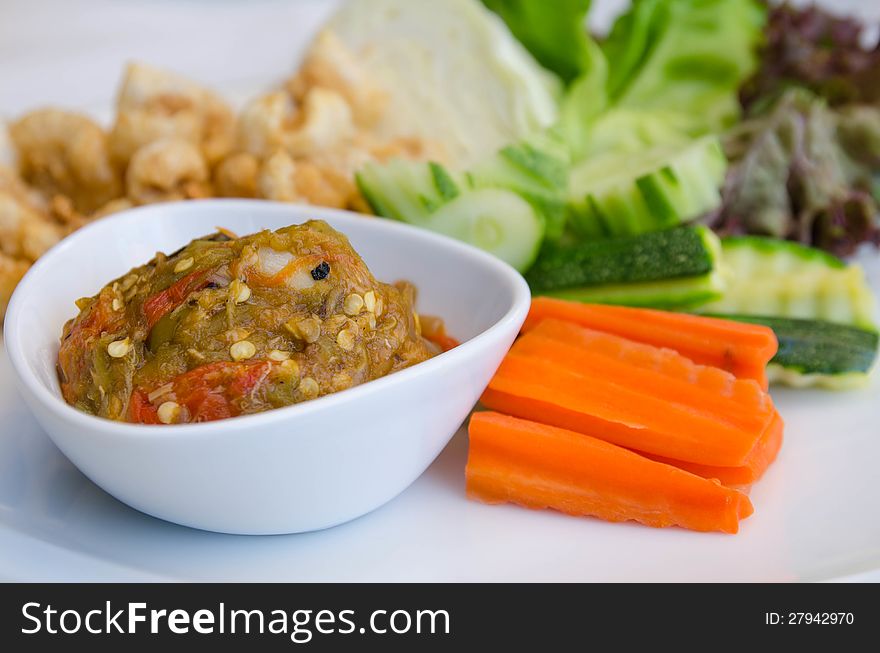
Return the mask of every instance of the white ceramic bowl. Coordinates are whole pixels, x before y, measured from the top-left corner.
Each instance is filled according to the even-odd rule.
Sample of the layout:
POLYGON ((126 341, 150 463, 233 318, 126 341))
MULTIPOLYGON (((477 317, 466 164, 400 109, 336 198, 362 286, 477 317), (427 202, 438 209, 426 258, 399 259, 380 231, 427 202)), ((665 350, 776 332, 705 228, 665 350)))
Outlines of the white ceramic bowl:
POLYGON ((206 530, 245 534, 293 533, 329 527, 358 517, 384 504, 410 485, 439 454, 472 408, 518 332, 529 307, 529 291, 522 277, 509 266, 473 247, 405 225, 333 210, 256 201, 214 200, 150 206, 122 213, 85 227, 48 252, 26 275, 12 297, 5 323, 6 346, 24 398, 47 433, 70 460, 95 483, 128 505, 163 519, 206 530), (323 219, 347 235, 379 280, 409 279, 419 288, 419 311, 442 316, 461 346, 416 366, 363 385, 295 406, 211 423, 162 427, 118 423, 78 412, 62 400, 54 367, 63 323, 76 314, 74 299, 95 294, 105 283, 153 257, 156 251, 169 252, 220 225, 241 234, 298 223, 311 218, 323 219))

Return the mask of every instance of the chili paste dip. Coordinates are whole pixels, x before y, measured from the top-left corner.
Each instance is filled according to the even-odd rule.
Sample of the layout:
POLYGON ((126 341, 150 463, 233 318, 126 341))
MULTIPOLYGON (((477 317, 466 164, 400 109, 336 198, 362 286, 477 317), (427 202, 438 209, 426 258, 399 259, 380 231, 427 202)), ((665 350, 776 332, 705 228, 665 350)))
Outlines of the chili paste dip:
POLYGON ((349 388, 414 365, 455 344, 433 318, 430 322, 439 346, 423 337, 419 316, 414 311, 415 288, 405 281, 392 285, 378 282, 345 237, 321 220, 238 238, 225 231, 195 240, 171 255, 157 254, 153 260, 108 284, 96 296, 78 300, 79 314, 64 326, 57 366, 64 400, 81 411, 109 419, 148 424, 190 423, 221 419, 283 407, 349 388))

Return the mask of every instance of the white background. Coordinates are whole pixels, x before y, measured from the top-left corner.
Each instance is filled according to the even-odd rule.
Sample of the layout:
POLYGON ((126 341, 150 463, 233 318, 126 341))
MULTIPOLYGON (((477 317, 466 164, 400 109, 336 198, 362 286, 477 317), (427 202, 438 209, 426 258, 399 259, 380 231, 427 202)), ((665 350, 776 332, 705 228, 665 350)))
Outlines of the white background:
MULTIPOLYGON (((506 507, 488 507, 464 501, 463 471, 467 442, 461 433, 419 481, 393 502, 362 519, 325 532, 296 536, 249 538, 209 534, 164 523, 125 507, 86 480, 53 446, 18 400, 5 354, 0 347, 0 578, 47 580, 193 579, 198 580, 759 580, 820 579, 872 571, 880 561, 880 524, 877 517, 878 381, 864 393, 774 392, 788 422, 787 442, 779 461, 751 494, 757 510, 737 537, 696 534, 676 529, 657 531, 630 524, 610 524, 506 507)), ((61 105, 107 115, 125 61, 135 58, 177 70, 239 99, 260 91, 291 72, 305 40, 336 2, 321 0, 81 0, 0 0, 0 117, 12 117, 39 105, 61 105)), ((880 1, 834 0, 833 7, 857 9, 867 18, 880 19, 880 1)), ((621 2, 600 2, 596 15, 599 20, 621 2)))

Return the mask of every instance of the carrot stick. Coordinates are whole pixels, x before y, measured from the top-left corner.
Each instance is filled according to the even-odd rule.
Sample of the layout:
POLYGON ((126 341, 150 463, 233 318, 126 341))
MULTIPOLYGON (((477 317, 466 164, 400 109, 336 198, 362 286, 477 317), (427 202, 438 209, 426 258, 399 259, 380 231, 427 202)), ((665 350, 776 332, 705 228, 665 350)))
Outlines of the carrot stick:
POLYGON ((552 317, 655 346, 673 349, 697 363, 721 368, 741 378, 755 379, 764 390, 768 387, 765 366, 776 353, 778 345, 775 335, 770 328, 707 317, 647 309, 578 303, 543 297, 533 299, 530 312, 523 328, 524 333, 531 330, 544 319, 552 317))
POLYGON ((632 520, 654 527, 679 526, 698 531, 738 532, 738 521, 749 516, 753 509, 748 497, 737 491, 666 464, 656 462, 612 444, 574 432, 494 413, 473 414, 469 426, 470 444, 466 475, 466 490, 470 498, 489 503, 508 502, 535 509, 552 508, 571 515, 596 517, 613 522, 632 520))
POLYGON ((760 479, 776 458, 783 442, 784 423, 781 417, 777 414, 748 457, 744 465, 736 467, 727 467, 703 465, 675 460, 650 454, 642 454, 653 460, 678 467, 684 470, 708 479, 716 479, 726 486, 740 488, 749 486, 760 479))
MULTIPOLYGON (((744 429, 724 414, 705 412, 691 396, 674 403, 638 388, 634 380, 641 373, 635 368, 628 374, 618 375, 611 379, 591 374, 579 374, 557 363, 509 353, 488 386, 492 389, 522 399, 530 399, 575 413, 581 429, 574 428, 570 421, 557 422, 555 411, 525 415, 525 408, 512 407, 511 414, 566 428, 571 428, 625 447, 677 459, 704 464, 726 466, 742 466, 766 427, 744 429)), ((751 410, 753 406, 743 405, 742 410, 751 410)), ((484 399, 489 407, 501 410, 484 399)))
POLYGON ((611 383, 623 382, 629 389, 637 389, 674 403, 686 402, 697 411, 719 416, 743 428, 764 431, 772 418, 775 410, 769 396, 751 379, 742 380, 717 368, 698 365, 674 351, 631 341, 611 334, 584 328, 572 323, 547 319, 520 338, 512 349, 512 353, 537 358, 559 364, 578 374, 597 376, 611 383))

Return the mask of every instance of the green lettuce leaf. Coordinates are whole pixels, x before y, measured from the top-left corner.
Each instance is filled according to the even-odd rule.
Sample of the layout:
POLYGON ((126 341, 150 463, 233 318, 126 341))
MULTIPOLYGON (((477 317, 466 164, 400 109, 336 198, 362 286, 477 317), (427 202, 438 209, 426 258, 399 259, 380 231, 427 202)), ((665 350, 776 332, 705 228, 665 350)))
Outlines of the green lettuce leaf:
POLYGON ((688 112, 692 121, 691 131, 717 131, 735 122, 739 115, 737 91, 741 84, 757 67, 757 51, 766 17, 766 8, 755 0, 634 0, 629 11, 618 18, 602 47, 609 63, 608 94, 612 105, 641 110, 657 110, 688 112))
POLYGON ((722 131, 739 117, 738 87, 756 68, 758 46, 766 11, 756 0, 634 0, 630 9, 618 18, 606 39, 599 43, 585 36, 591 66, 570 85, 561 105, 558 129, 570 145, 572 158, 575 163, 606 152, 633 152, 645 147, 680 143, 709 133, 722 131))
POLYGON ((483 0, 484 4, 502 18, 516 37, 544 67, 554 72, 567 84, 591 68, 594 53, 586 29, 586 18, 592 0, 554 0, 549 3, 545 0, 483 0))

